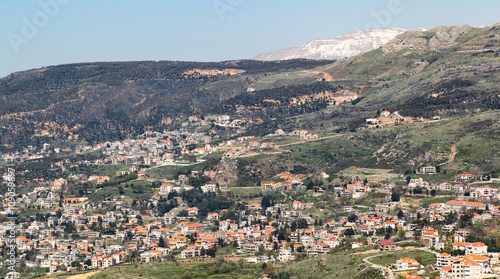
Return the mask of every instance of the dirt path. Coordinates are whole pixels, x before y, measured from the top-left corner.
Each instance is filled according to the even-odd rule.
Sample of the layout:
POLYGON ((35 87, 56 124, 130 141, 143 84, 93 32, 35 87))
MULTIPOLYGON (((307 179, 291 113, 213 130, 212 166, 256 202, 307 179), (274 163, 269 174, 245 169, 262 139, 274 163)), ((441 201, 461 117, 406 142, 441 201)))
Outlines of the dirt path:
POLYGON ((298 144, 302 144, 310 142, 319 141, 326 139, 342 136, 345 134, 337 134, 335 135, 328 136, 324 137, 321 137, 315 140, 304 140, 296 142, 281 145, 277 145, 278 148, 286 146, 296 145, 298 144))
POLYGON ((238 158, 247 157, 251 157, 261 155, 265 155, 280 154, 284 152, 281 151, 278 151, 274 152, 264 152, 258 153, 254 152, 245 154, 238 156, 238 158))
POLYGON ((326 80, 324 81, 333 81, 335 80, 334 77, 330 74, 326 72, 320 72, 320 74, 322 74, 324 79, 326 80))
POLYGON ((455 157, 457 153, 457 150, 455 145, 452 145, 451 147, 451 151, 448 159, 448 163, 449 163, 453 162, 455 157))
POLYGON ((84 279, 88 278, 92 275, 93 275, 97 273, 101 271, 93 271, 93 272, 81 274, 71 276, 66 279, 84 279))

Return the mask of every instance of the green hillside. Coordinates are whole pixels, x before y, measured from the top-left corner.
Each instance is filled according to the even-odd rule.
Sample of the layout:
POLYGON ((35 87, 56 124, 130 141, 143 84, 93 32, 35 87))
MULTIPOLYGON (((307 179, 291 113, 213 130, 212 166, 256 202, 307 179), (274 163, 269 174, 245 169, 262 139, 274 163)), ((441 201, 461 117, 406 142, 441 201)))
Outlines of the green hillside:
MULTIPOLYGON (((191 115, 229 114, 234 118, 253 119, 253 123, 241 131, 230 131, 244 135, 265 136, 280 128, 289 131, 296 129, 307 129, 322 136, 343 135, 316 143, 304 143, 300 151, 296 148, 291 152, 271 156, 278 160, 294 162, 280 169, 305 168, 311 172, 325 167, 340 169, 353 165, 368 166, 385 166, 402 170, 414 169, 423 164, 436 164, 444 168, 466 170, 468 165, 477 165, 487 172, 498 172, 498 110, 500 106, 500 24, 482 28, 474 28, 467 26, 444 26, 425 31, 414 31, 401 34, 382 48, 340 62, 298 60, 271 62, 245 60, 213 63, 179 62, 164 61, 158 62, 91 63, 64 65, 12 74, 0 81, 0 95, 3 101, 0 111, 0 127, 2 148, 23 146, 42 141, 41 137, 33 137, 35 128, 50 130, 52 139, 63 137, 70 132, 76 133, 89 143, 127 138, 149 129, 160 131, 177 128, 191 115), (383 109, 397 111, 404 116, 429 118, 437 114, 443 120, 435 123, 403 125, 377 130, 361 130, 366 118, 375 117, 383 109), (330 96, 355 96, 334 101, 330 96)), ((241 164, 251 166, 256 162, 250 160, 241 164)), ((256 177, 245 182, 260 179, 256 177)))
POLYGON ((96 142, 117 139, 140 133, 153 126, 158 129, 172 128, 184 119, 200 110, 216 105, 221 101, 238 95, 246 91, 251 81, 273 74, 308 69, 333 62, 331 61, 294 60, 281 62, 267 62, 243 60, 214 63, 162 61, 158 62, 146 61, 139 62, 101 63, 86 63, 55 66, 12 74, 0 80, 0 97, 2 101, 0 108, 0 144, 21 147, 31 143, 34 129, 47 129, 54 135, 64 134, 70 131, 77 132, 89 141, 96 142))

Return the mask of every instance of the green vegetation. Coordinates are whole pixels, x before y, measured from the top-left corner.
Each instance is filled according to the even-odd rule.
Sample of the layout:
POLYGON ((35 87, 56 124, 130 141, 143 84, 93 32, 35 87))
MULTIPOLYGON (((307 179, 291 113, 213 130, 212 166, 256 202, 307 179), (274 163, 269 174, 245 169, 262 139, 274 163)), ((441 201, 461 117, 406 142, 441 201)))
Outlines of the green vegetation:
POLYGON ((370 259, 372 263, 384 266, 391 264, 395 264, 397 259, 398 260, 401 258, 411 258, 416 260, 420 257, 424 266, 436 262, 436 256, 432 253, 420 250, 416 250, 412 250, 392 251, 383 255, 378 256, 370 259))
POLYGON ((262 275, 262 270, 260 266, 255 264, 238 263, 220 262, 215 259, 213 263, 173 264, 155 262, 144 264, 138 264, 127 266, 119 266, 97 273, 92 277, 97 279, 112 278, 198 278, 256 278, 262 275))
POLYGON ((377 272, 361 260, 369 255, 359 254, 356 255, 345 251, 307 259, 302 261, 296 262, 277 269, 277 275, 287 276, 286 278, 296 279, 303 278, 319 278, 362 278, 363 274, 370 274, 371 278, 382 278, 375 275, 377 272))
POLYGON ((145 181, 136 180, 130 182, 124 183, 114 186, 100 188, 96 190, 93 194, 89 195, 89 200, 95 204, 97 204, 107 199, 108 198, 124 196, 131 200, 133 199, 141 201, 149 199, 154 194, 156 190, 152 189, 152 183, 145 181))
POLYGON ((243 71, 246 77, 252 78, 278 71, 291 71, 302 70, 332 63, 331 61, 295 60, 275 62, 242 60, 229 62, 211 63, 161 61, 157 62, 152 61, 72 64, 49 67, 42 70, 33 70, 6 77, 0 81, 0 96, 8 96, 0 109, 0 115, 22 112, 37 111, 27 122, 14 119, 3 119, 0 131, 3 135, 0 144, 14 144, 19 149, 35 141, 37 137, 32 137, 34 129, 46 127, 37 122, 57 121, 57 125, 83 125, 78 134, 91 142, 104 142, 108 140, 120 140, 131 134, 139 134, 144 132, 144 126, 154 126, 159 129, 178 126, 180 121, 174 121, 168 124, 163 121, 167 116, 177 120, 180 115, 185 117, 192 114, 197 110, 216 105, 221 100, 243 93, 248 85, 247 79, 227 74, 202 75, 186 74, 187 71, 195 69, 208 70, 216 69, 220 70, 231 69, 243 71), (218 84, 216 93, 208 91, 203 87, 210 87, 212 83, 227 82, 227 85, 218 84), (115 98, 119 93, 121 98, 115 98))

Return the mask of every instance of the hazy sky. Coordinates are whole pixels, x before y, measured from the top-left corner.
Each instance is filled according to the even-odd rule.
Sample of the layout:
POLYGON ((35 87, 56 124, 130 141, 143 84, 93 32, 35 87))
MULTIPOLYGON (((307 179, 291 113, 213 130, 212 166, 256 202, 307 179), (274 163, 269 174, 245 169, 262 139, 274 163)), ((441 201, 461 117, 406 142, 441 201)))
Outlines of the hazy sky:
POLYGON ((419 28, 430 28, 440 25, 468 24, 474 26, 486 25, 500 21, 500 0, 478 0, 474 1, 452 0, 296 0, 148 0, 144 1, 116 0, 0 0, 0 78, 12 72, 53 65, 78 62, 149 60, 217 61, 249 58, 259 53, 299 45, 313 39, 333 37, 361 29, 370 29, 378 27, 419 28))

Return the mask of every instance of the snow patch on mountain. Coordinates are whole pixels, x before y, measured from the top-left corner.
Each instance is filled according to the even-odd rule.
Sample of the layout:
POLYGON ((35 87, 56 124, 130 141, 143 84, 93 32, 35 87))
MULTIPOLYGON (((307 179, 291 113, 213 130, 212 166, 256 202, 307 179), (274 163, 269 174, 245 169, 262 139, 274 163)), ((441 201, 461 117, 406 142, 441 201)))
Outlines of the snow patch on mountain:
POLYGON ((341 35, 331 39, 316 39, 296 47, 287 48, 260 54, 251 58, 256 60, 271 61, 280 60, 297 59, 301 58, 319 60, 323 59, 328 60, 334 60, 343 59, 361 54, 378 48, 384 45, 398 35, 408 31, 407 29, 391 28, 385 29, 362 30, 341 35))

